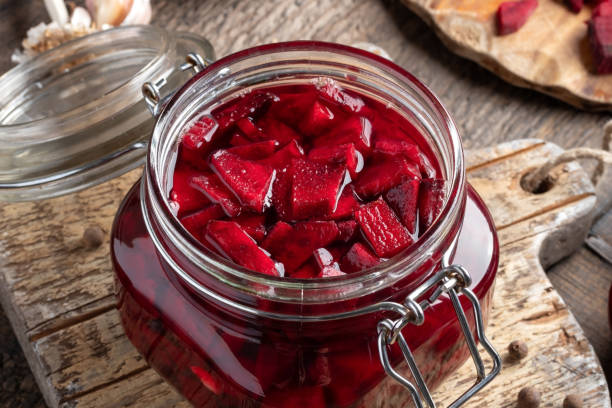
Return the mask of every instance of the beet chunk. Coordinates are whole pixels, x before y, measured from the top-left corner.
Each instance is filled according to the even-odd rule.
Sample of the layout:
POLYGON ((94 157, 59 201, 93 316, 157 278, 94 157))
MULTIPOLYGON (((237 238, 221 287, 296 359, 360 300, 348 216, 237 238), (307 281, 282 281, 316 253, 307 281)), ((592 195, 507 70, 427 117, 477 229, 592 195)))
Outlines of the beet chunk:
POLYGON ((375 266, 382 261, 376 256, 365 246, 357 241, 344 256, 341 261, 340 264, 342 270, 349 273, 356 272, 375 266))
POLYGON ((312 137, 320 134, 331 126, 335 117, 334 113, 326 106, 319 101, 315 101, 309 110, 307 114, 302 120, 299 125, 299 129, 305 136, 312 137))
POLYGON ((206 115, 197 120, 185 133, 182 138, 182 143, 187 149, 200 151, 201 152, 210 144, 217 129, 218 125, 214 118, 206 115))
POLYGON ((439 179, 428 179, 422 181, 419 192, 419 228, 421 236, 430 227, 441 212, 444 204, 446 185, 445 180, 439 179))
POLYGON ((381 197, 378 200, 368 203, 355 212, 355 218, 369 243, 379 257, 391 257, 414 242, 408 231, 402 224, 387 203, 381 197))
POLYGON ((214 204, 196 212, 180 218, 181 223, 187 230, 190 233, 200 241, 203 237, 203 231, 209 221, 215 219, 221 218, 225 215, 219 204, 214 204))
POLYGON ((357 180, 354 184, 356 193, 362 198, 369 198, 374 197, 403 182, 409 179, 420 179, 420 172, 415 164, 407 160, 404 156, 399 155, 387 156, 382 154, 379 159, 364 169, 357 180))
POLYGON ((345 184, 347 173, 345 167, 340 165, 331 165, 299 159, 294 159, 291 168, 292 174, 291 206, 292 212, 292 216, 296 219, 306 219, 317 216, 325 216, 330 214, 334 211, 341 192, 345 184))
POLYGON ((190 180, 194 177, 201 174, 186 166, 176 167, 173 177, 173 186, 170 192, 169 196, 173 206, 178 207, 178 216, 180 216, 207 206, 210 202, 206 195, 191 185, 190 180))
POLYGON ((513 33, 519 30, 528 20, 538 6, 538 0, 521 0, 517 1, 510 1, 502 3, 497 10, 497 23, 498 35, 505 35, 513 33))
POLYGON ((385 195, 385 199, 396 212, 403 223, 408 229, 411 234, 415 234, 416 230, 418 196, 420 182, 417 180, 410 180, 389 190, 385 195))
POLYGON ((593 57, 596 72, 599 74, 607 74, 612 73, 612 16, 602 16, 604 15, 591 19, 588 23, 588 31, 589 41, 593 57))
MULTIPOLYGON (((271 231, 268 237, 264 242, 264 247, 270 251, 275 258, 284 264, 286 272, 294 271, 312 256, 314 250, 324 247, 337 239, 339 233, 337 225, 332 221, 314 221, 297 223, 286 236, 287 239, 271 239, 273 235, 273 231, 271 231)), ((278 233, 281 235, 282 231, 278 233)))
POLYGON ((191 178, 190 182, 193 187, 203 192, 210 201, 220 204, 223 210, 228 216, 233 217, 240 215, 242 210, 240 204, 233 195, 218 178, 217 176, 211 173, 205 173, 191 178))
POLYGON ((240 216, 233 219, 233 221, 237 222, 244 230, 247 234, 258 242, 260 242, 264 239, 266 234, 265 219, 265 215, 255 215, 245 214, 240 216))
POLYGON ((366 154, 371 148, 372 125, 368 118, 357 116, 351 116, 351 117, 328 132, 317 138, 313 142, 315 147, 326 146, 335 146, 343 144, 352 143, 362 154, 366 154))
POLYGON ((349 171, 352 178, 356 177, 358 172, 362 170, 364 162, 363 157, 359 151, 355 149, 354 143, 347 144, 336 146, 324 146, 310 150, 307 156, 309 160, 326 163, 333 163, 345 165, 349 171))
POLYGON ((276 172, 270 167, 252 161, 244 160, 236 155, 223 150, 215 152, 212 156, 211 163, 219 177, 224 183, 236 196, 240 201, 243 206, 257 213, 262 213, 268 204, 271 193, 271 188, 276 172))
POLYGON ((566 3, 568 7, 571 11, 575 13, 579 13, 582 9, 584 5, 584 0, 565 0, 566 3))
POLYGON ((274 153, 279 144, 276 140, 269 140, 265 141, 247 144, 233 147, 227 149, 227 151, 238 156, 243 159, 250 160, 262 159, 267 157, 274 153))
POLYGON ((234 262, 247 268, 264 274, 276 276, 282 276, 281 271, 274 262, 237 223, 229 221, 224 221, 214 220, 209 223, 206 229, 205 239, 220 253, 234 262))

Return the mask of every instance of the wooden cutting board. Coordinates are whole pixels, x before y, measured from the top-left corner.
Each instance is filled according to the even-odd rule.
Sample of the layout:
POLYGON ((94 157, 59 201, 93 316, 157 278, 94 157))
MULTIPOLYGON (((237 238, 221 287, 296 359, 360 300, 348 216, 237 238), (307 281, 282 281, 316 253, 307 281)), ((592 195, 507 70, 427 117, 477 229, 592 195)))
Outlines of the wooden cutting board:
MULTIPOLYGON (((69 408, 138 407, 149 408, 188 407, 187 403, 150 368, 125 337, 115 307, 112 272, 108 252, 109 242, 94 250, 83 249, 79 243, 83 230, 89 225, 98 223, 108 232, 119 202, 140 174, 137 170, 78 194, 32 203, 0 205, 0 298, 49 406, 69 408)), ((543 267, 567 255, 580 245, 590 226, 590 213, 595 203, 593 188, 583 169, 575 162, 555 170, 553 187, 545 193, 533 194, 520 189, 520 179, 525 172, 562 151, 558 146, 537 140, 520 140, 492 148, 467 152, 468 178, 489 205, 498 228, 501 244, 501 259, 488 334, 494 345, 504 355, 509 342, 516 339, 524 340, 530 348, 530 355, 520 363, 506 362, 500 375, 468 407, 515 407, 516 393, 527 384, 541 390, 544 407, 559 407, 566 393, 577 393, 584 397, 586 407, 611 408, 609 394, 605 378, 594 351, 574 318, 545 275, 543 267)), ((434 396, 446 407, 457 389, 466 389, 466 379, 473 378, 473 367, 467 363, 434 396)))
POLYGON ((603 110, 612 110, 612 75, 595 75, 592 66, 590 49, 588 45, 586 21, 590 19, 592 8, 586 7, 577 15, 569 11, 562 0, 539 0, 539 6, 527 23, 516 33, 505 36, 496 36, 495 13, 500 4, 507 0, 402 0, 405 4, 431 26, 450 50, 483 66, 512 84, 537 90, 584 109, 603 110))

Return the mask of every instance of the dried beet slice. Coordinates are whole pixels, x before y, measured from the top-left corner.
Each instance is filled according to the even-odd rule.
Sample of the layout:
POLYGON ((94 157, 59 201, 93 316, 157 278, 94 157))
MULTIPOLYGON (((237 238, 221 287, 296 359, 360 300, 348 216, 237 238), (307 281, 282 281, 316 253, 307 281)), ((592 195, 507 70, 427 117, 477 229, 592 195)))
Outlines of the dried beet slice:
POLYGON ((190 178, 190 185, 199 190, 211 201, 219 204, 228 216, 233 217, 240 215, 242 209, 239 202, 228 188, 221 182, 217 176, 211 173, 205 173, 190 178))
POLYGON ((363 157, 360 152, 356 149, 354 144, 350 143, 346 144, 333 146, 324 146, 311 149, 308 153, 307 158, 310 160, 325 163, 343 164, 349 171, 352 178, 356 178, 357 174, 363 169, 364 161, 363 157))
POLYGON ((300 141, 302 140, 302 136, 286 124, 269 116, 265 116, 257 122, 262 131, 264 138, 276 140, 282 145, 285 145, 293 140, 300 141))
POLYGON ((230 221, 223 221, 215 220, 209 222, 206 229, 205 238, 212 246, 224 256, 230 259, 234 262, 247 268, 265 274, 275 276, 282 276, 281 271, 274 262, 237 223, 230 221))
POLYGON ((341 270, 348 273, 361 271, 365 269, 373 267, 380 263, 381 259, 374 254, 364 245, 358 242, 357 241, 349 250, 340 261, 341 270))
POLYGON ((366 238, 376 253, 380 257, 391 257, 414 242, 408 231, 399 220, 393 211, 383 199, 379 198, 378 200, 368 203, 355 212, 355 218, 366 238))
POLYGON ((513 33, 519 30, 527 21, 536 9, 538 6, 538 0, 520 0, 516 1, 508 1, 501 4, 496 13, 498 35, 505 35, 513 33))
POLYGON ((201 210, 179 218, 183 226, 195 237, 200 240, 203 238, 203 231, 209 221, 226 216, 219 204, 213 204, 201 210))
POLYGON ((315 101, 299 124, 299 129, 301 133, 309 137, 312 137, 320 134, 327 130, 333 124, 335 116, 331 109, 319 101, 315 101))
POLYGON ((370 120, 364 117, 358 116, 352 116, 323 135, 313 140, 314 147, 329 146, 333 146, 350 143, 354 144, 355 148, 365 155, 370 151, 371 146, 372 126, 370 120))
POLYGON ((441 212, 444 204, 444 200, 446 192, 446 182, 442 179, 427 179, 422 181, 419 190, 419 199, 418 203, 419 207, 419 232, 421 236, 430 227, 441 212))
POLYGON ((270 167, 251 161, 242 159, 236 155, 223 150, 219 150, 212 155, 211 163, 220 178, 224 183, 236 196, 243 206, 257 213, 263 213, 266 207, 269 203, 272 190, 272 184, 274 180, 276 172, 270 167))
POLYGON ((243 159, 250 160, 256 160, 265 158, 273 154, 279 146, 279 143, 275 140, 268 140, 266 141, 251 143, 229 148, 225 150, 228 152, 234 154, 238 156, 243 159))
POLYGON ((190 212, 201 209, 210 204, 210 201, 207 196, 190 184, 190 180, 201 173, 194 170, 186 166, 179 165, 175 169, 173 176, 173 185, 169 195, 172 206, 178 209, 177 214, 179 217, 190 212))
POLYGON ((232 219, 232 220, 239 224, 242 229, 252 238, 259 242, 260 242, 264 239, 266 234, 265 219, 265 215, 255 215, 245 214, 232 219))
POLYGON ((409 161, 403 156, 397 155, 385 156, 381 155, 376 161, 372 163, 363 170, 357 180, 354 184, 356 193, 362 198, 372 198, 405 181, 411 179, 420 180, 420 171, 414 163, 409 161))
POLYGON ((306 219, 319 216, 327 216, 333 212, 345 184, 351 181, 344 166, 326 164, 300 159, 293 159, 291 167, 292 178, 291 199, 291 208, 292 216, 296 219, 306 219))
POLYGON ((217 121, 213 117, 206 115, 200 118, 192 125, 188 129, 182 136, 182 144, 188 149, 202 152, 209 145, 213 138, 218 127, 217 121))
POLYGON ((389 190, 384 196, 386 200, 395 211, 404 225, 412 235, 416 233, 417 209, 419 197, 419 190, 420 182, 417 180, 409 180, 389 190))
POLYGON ((289 272, 294 271, 312 256, 315 249, 324 247, 337 239, 339 233, 337 225, 332 221, 313 221, 296 223, 291 232, 287 235, 287 239, 270 241, 268 240, 272 235, 272 230, 264 243, 264 247, 269 250, 276 259, 284 264, 285 270, 289 272))
POLYGON ((589 41, 593 57, 596 72, 599 74, 607 74, 612 73, 612 16, 601 16, 591 19, 588 23, 588 31, 589 41))

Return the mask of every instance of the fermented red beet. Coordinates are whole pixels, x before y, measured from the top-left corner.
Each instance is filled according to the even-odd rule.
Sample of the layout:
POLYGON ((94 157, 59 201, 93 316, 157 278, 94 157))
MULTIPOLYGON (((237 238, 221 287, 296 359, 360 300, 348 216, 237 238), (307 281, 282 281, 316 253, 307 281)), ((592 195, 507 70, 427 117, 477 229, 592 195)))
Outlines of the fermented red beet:
POLYGON ((358 172, 363 168, 363 157, 359 151, 355 149, 354 144, 350 143, 336 146, 324 146, 311 149, 308 153, 308 159, 314 161, 326 163, 335 163, 344 165, 349 171, 352 178, 356 177, 358 172))
POLYGON ((528 20, 538 6, 538 0, 520 0, 516 1, 508 1, 501 4, 497 11, 497 25, 498 35, 505 35, 513 33, 519 30, 528 20))
POLYGON ((191 183, 192 178, 200 174, 200 173, 186 166, 177 166, 173 176, 173 185, 169 195, 172 206, 178 210, 178 215, 180 216, 202 208, 208 205, 210 201, 203 192, 195 188, 191 183))
POLYGON ((363 170, 354 184, 356 193, 362 198, 372 198, 405 181, 411 179, 420 179, 420 172, 417 166, 402 156, 396 155, 386 156, 381 155, 378 159, 363 170))
POLYGON ((224 216, 224 212, 218 204, 213 204, 203 209, 179 218, 183 226, 195 237, 202 240, 203 236, 203 231, 209 221, 220 218, 224 216))
POLYGON ((265 141, 247 144, 228 148, 226 151, 239 157, 243 159, 250 160, 262 159, 272 155, 279 146, 279 142, 275 140, 269 140, 265 141))
POLYGON ((419 230, 420 234, 424 233, 433 223, 442 211, 446 190, 446 182, 441 179, 436 179, 434 180, 423 180, 419 189, 419 230))
POLYGON ((365 246, 357 241, 344 256, 340 262, 341 271, 342 270, 349 273, 363 270, 375 266, 381 262, 381 259, 374 254, 365 246))
POLYGON ((402 222, 408 229, 411 234, 416 234, 417 209, 419 188, 420 182, 417 180, 409 180, 389 190, 385 195, 385 199, 396 212, 402 222))
POLYGON ((202 192, 211 201, 219 204, 228 216, 233 217, 240 215, 242 211, 240 204, 236 198, 218 178, 217 176, 211 173, 203 173, 191 178, 190 182, 192 186, 202 192))

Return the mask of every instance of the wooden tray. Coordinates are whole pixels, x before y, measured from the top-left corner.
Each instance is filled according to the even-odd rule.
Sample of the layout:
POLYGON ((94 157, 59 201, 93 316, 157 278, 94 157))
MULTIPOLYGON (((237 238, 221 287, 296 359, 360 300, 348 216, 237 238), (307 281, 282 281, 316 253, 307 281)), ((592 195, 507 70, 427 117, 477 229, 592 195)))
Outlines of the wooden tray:
MULTIPOLYGON (((113 279, 108 252, 108 242, 96 251, 80 248, 79 240, 86 226, 97 222, 108 231, 120 200, 141 174, 136 170, 121 177, 77 194, 39 202, 2 205, 0 211, 3 227, 0 233, 0 298, 47 402, 50 407, 133 407, 160 408, 189 406, 146 363, 124 336, 115 307, 113 279)), ((537 195, 523 191, 519 185, 522 174, 562 151, 555 145, 536 140, 523 140, 467 153, 469 179, 490 206, 499 231, 502 247, 501 262, 488 334, 497 349, 504 352, 508 343, 516 338, 527 341, 531 354, 520 363, 506 363, 501 375, 468 406, 475 407, 514 407, 516 395, 525 384, 537 387, 543 394, 544 407, 558 407, 566 393, 578 393, 584 397, 586 407, 611 407, 606 381, 596 356, 575 319, 546 277, 541 264, 547 265, 567 255, 581 243, 590 225, 590 213, 595 203, 593 188, 586 174, 577 163, 570 163, 555 171, 556 182, 550 191, 537 195)), ((465 378, 471 378, 473 368, 468 363, 435 394, 445 407, 457 388, 465 389, 465 378)))
POLYGON ((562 0, 540 0, 538 8, 525 25, 516 33, 505 36, 497 36, 494 16, 499 5, 506 0, 402 0, 405 4, 433 28, 450 50, 483 66, 512 84, 537 90, 584 109, 612 110, 612 75, 595 75, 587 39, 587 27, 585 23, 591 17, 591 8, 587 6, 577 15, 569 11, 562 0))

